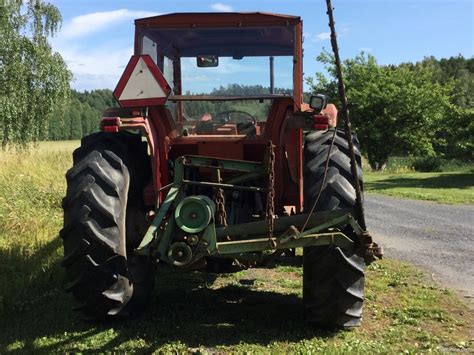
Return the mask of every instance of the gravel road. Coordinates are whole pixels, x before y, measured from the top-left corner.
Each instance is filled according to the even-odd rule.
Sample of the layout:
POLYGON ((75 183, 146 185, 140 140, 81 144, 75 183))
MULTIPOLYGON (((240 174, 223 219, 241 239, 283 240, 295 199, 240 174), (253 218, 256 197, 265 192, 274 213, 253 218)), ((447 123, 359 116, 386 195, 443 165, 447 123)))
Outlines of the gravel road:
POLYGON ((403 199, 371 194, 365 194, 365 210, 367 226, 375 241, 384 247, 385 256, 408 261, 429 272, 436 281, 445 286, 459 290, 465 297, 469 298, 469 303, 473 305, 474 293, 474 205, 447 205, 430 202, 403 199))

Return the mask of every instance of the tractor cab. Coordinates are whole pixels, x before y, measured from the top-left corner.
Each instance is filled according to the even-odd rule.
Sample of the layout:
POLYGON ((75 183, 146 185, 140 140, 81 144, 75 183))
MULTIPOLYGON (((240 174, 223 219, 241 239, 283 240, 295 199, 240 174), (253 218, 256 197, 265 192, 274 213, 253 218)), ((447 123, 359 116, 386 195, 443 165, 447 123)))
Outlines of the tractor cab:
POLYGON ((202 135, 226 135, 246 137, 255 137, 262 136, 272 108, 276 101, 283 98, 294 100, 300 104, 302 79, 301 62, 301 21, 299 17, 259 13, 210 13, 188 14, 172 14, 136 20, 135 55, 149 55, 164 76, 171 90, 166 104, 177 125, 179 135, 187 136, 202 135))
MULTIPOLYGON (((309 120, 302 121, 290 116, 311 107, 303 104, 302 79, 302 22, 300 17, 262 13, 177 13, 135 20, 135 52, 125 70, 114 92, 115 97, 122 108, 128 108, 136 113, 143 121, 140 126, 148 140, 153 156, 157 157, 152 162, 155 192, 172 181, 172 171, 170 163, 185 155, 191 155, 265 163, 269 153, 269 141, 275 146, 275 176, 276 204, 281 210, 286 205, 295 206, 299 212, 302 207, 302 129, 309 120)), ((124 114, 119 112, 111 116, 121 116, 103 120, 104 130, 120 130, 131 123, 123 120, 124 114)), ((137 117, 133 124, 139 125, 137 117)))

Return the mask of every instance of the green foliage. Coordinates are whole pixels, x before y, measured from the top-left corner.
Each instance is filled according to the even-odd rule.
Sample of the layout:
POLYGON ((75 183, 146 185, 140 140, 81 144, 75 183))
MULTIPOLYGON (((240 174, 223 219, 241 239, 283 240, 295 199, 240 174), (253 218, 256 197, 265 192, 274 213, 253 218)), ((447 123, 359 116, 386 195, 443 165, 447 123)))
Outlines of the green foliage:
MULTIPOLYGON (((424 155, 473 160, 474 124, 473 96, 474 88, 474 59, 465 59, 461 56, 438 60, 430 57, 417 64, 405 63, 398 66, 379 66, 373 56, 362 54, 353 59, 346 60, 343 67, 348 97, 351 104, 351 118, 358 132, 364 152, 368 157, 372 168, 383 169, 389 155, 424 155)), ((317 83, 311 77, 307 80, 313 91, 327 93, 337 102, 337 89, 332 55, 324 51, 317 59, 325 65, 329 74, 329 78, 320 73, 316 74, 317 83)))
MULTIPOLYGON (((440 169, 434 171, 451 172, 466 172, 474 169, 472 162, 459 159, 452 159, 442 158, 438 156, 434 157, 420 156, 390 156, 386 167, 383 172, 387 174, 399 174, 412 173, 415 171, 414 166, 415 162, 422 160, 429 160, 433 159, 437 161, 440 169)), ((368 169, 370 166, 364 165, 366 159, 363 159, 363 168, 368 169)), ((366 173, 371 173, 370 171, 366 171, 366 173)), ((380 175, 380 172, 375 173, 380 175)))
POLYGON ((72 77, 60 55, 52 51, 47 39, 56 33, 60 25, 61 15, 56 7, 40 0, 27 1, 14 0, 2 2, 0 14, 0 141, 3 147, 9 144, 24 145, 30 141, 79 139, 83 136, 97 131, 102 113, 106 108, 116 106, 110 90, 98 90, 80 93, 70 89, 69 84, 72 77))
POLYGON ((422 61, 414 65, 412 64, 406 64, 406 65, 415 67, 424 66, 430 66, 435 72, 435 81, 444 84, 453 84, 453 88, 452 92, 453 96, 452 101, 454 105, 463 108, 472 108, 474 105, 474 58, 465 58, 460 55, 455 57, 445 58, 438 60, 432 56, 426 58, 422 61))
POLYGON ((435 82, 450 87, 451 103, 438 126, 437 133, 438 140, 435 145, 435 151, 441 155, 450 158, 457 158, 469 161, 473 161, 474 143, 474 58, 467 59, 460 55, 457 56, 438 60, 433 57, 428 57, 416 64, 402 64, 415 69, 419 68, 428 67, 436 73, 433 78, 435 82))
POLYGON ((444 117, 439 124, 437 134, 438 140, 437 151, 445 157, 462 159, 466 161, 474 161, 474 107, 467 108, 454 105, 450 105, 450 106, 444 117))
POLYGON ((81 117, 81 113, 77 107, 73 106, 72 106, 69 111, 70 120, 70 126, 69 139, 79 139, 83 136, 82 127, 81 117))
POLYGON ((69 83, 71 76, 61 56, 53 52, 48 42, 48 38, 56 33, 61 23, 61 16, 58 9, 53 5, 37 0, 24 1, 18 0, 2 1, 0 8, 0 142, 3 147, 9 144, 22 145, 29 141, 34 141, 47 138, 49 122, 53 119, 55 112, 60 112, 68 99, 70 90, 69 83))
POLYGON ((414 170, 421 172, 440 172, 441 170, 442 161, 439 158, 431 156, 427 156, 429 157, 425 157, 419 158, 414 161, 412 165, 414 170))
POLYGON ((413 162, 418 159, 416 158, 418 157, 408 156, 404 156, 400 157, 394 156, 390 156, 386 167, 384 171, 386 173, 406 173, 413 172, 413 162))
MULTIPOLYGON (((380 170, 384 168, 390 155, 395 154, 435 155, 434 145, 437 141, 437 128, 445 113, 450 105, 450 93, 451 87, 447 84, 440 84, 434 80, 435 72, 430 66, 419 66, 414 69, 404 65, 398 66, 382 66, 377 64, 375 57, 361 53, 357 57, 344 61, 343 68, 348 99, 351 104, 351 120, 356 128, 361 144, 363 152, 367 155, 371 167, 376 170, 380 170)), ((322 52, 318 60, 324 64, 331 77, 326 79, 322 74, 316 74, 320 82, 316 83, 311 79, 307 79, 314 92, 328 93, 333 99, 337 97, 333 57, 327 52, 322 52)))
POLYGON ((71 98, 68 102, 63 112, 58 112, 56 116, 49 123, 49 129, 48 140, 64 140, 79 139, 94 132, 98 131, 101 118, 104 111, 108 108, 117 106, 111 90, 105 89, 103 90, 97 90, 81 92, 71 90, 71 98))
MULTIPOLYGON (((267 119, 270 102, 269 100, 263 100, 260 102, 256 99, 251 101, 237 101, 211 102, 207 101, 193 102, 184 102, 184 111, 189 120, 198 120, 204 113, 211 113, 213 116, 222 112, 235 110, 247 112, 253 116, 259 121, 264 121, 267 119)), ((227 87, 221 86, 213 90, 209 95, 216 96, 239 96, 269 94, 271 88, 258 85, 249 85, 229 84, 227 87)), ((275 94, 286 94, 291 95, 291 90, 280 88, 275 88, 275 94)))

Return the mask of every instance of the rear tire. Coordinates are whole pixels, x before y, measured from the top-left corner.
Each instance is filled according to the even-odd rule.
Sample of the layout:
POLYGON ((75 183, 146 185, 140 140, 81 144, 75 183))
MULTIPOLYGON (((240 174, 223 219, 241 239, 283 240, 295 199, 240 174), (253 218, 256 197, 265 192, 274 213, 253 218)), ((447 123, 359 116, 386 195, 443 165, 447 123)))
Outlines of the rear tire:
MULTIPOLYGON (((304 248, 303 268, 303 300, 308 312, 308 320, 316 326, 324 328, 335 328, 359 326, 361 322, 364 296, 365 271, 365 263, 363 258, 356 254, 355 248, 351 250, 343 250, 336 246, 332 245, 323 247, 310 247, 304 248)), ((315 211, 322 211, 356 207, 356 195, 352 183, 348 143, 342 130, 337 130, 335 140, 331 152, 326 181, 315 211)), ((334 129, 326 131, 318 131, 309 133, 306 137, 304 152, 305 164, 304 169, 304 189, 305 211, 309 212, 316 198, 323 180, 327 155, 331 145, 334 129)), ((361 157, 358 147, 358 141, 354 139, 355 151, 360 185, 362 186, 361 157)), ((356 240, 347 229, 346 234, 356 240)))
POLYGON ((155 264, 144 257, 135 255, 134 251, 146 228, 145 215, 146 211, 143 199, 143 190, 150 177, 150 162, 140 136, 129 133, 104 133, 100 132, 83 138, 80 147, 73 154, 73 167, 66 173, 67 185, 67 193, 63 200, 64 226, 60 233, 64 247, 64 258, 62 264, 66 271, 66 291, 72 292, 75 303, 74 309, 79 312, 82 318, 90 320, 102 319, 114 316, 125 316, 139 313, 148 301, 153 285, 155 264))

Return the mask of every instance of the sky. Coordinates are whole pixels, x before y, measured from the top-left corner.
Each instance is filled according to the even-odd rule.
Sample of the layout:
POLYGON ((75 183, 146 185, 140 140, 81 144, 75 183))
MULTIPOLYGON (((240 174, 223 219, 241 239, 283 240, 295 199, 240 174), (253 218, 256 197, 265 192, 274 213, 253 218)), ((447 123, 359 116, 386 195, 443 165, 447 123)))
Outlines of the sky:
MULTIPOLYGON (((49 0, 62 12, 63 22, 60 32, 51 40, 52 48, 63 56, 74 76, 72 87, 79 91, 108 88, 114 89, 133 51, 134 19, 176 12, 238 12, 259 11, 301 16, 303 20, 304 44, 304 77, 314 76, 315 72, 324 70, 315 58, 323 48, 331 50, 325 0, 223 0, 219 1, 199 0, 139 0, 135 1, 113 0, 49 0)), ((334 11, 341 58, 352 58, 362 51, 376 56, 378 64, 396 64, 409 61, 416 62, 427 56, 434 56, 439 59, 460 55, 471 58, 474 54, 474 0, 333 0, 334 11)), ((221 68, 235 68, 228 80, 238 77, 246 83, 255 75, 255 69, 248 65, 238 65, 224 61, 221 68)), ((199 79, 189 89, 212 86, 217 84, 207 76, 194 72, 192 67, 186 75, 199 79)), ((276 70, 280 73, 276 80, 276 85, 284 86, 289 75, 282 72, 286 68, 276 63, 276 70)), ((218 84, 226 84, 225 79, 218 84)))

